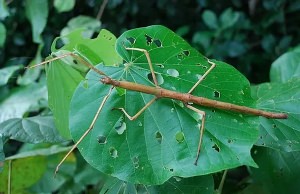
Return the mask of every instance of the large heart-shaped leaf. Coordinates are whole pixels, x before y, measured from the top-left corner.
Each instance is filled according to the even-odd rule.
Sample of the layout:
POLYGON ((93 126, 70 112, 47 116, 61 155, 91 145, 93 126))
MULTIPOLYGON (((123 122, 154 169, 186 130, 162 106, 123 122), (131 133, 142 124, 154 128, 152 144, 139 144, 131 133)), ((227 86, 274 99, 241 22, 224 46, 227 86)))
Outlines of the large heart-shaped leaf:
MULTIPOLYGON (((258 135, 258 124, 254 121, 259 118, 231 112, 197 106, 194 106, 206 112, 205 132, 198 166, 194 165, 199 139, 199 128, 201 120, 199 115, 184 107, 183 103, 168 99, 160 99, 152 105, 134 121, 130 121, 118 110, 111 111, 115 108, 122 107, 131 115, 136 113, 151 100, 153 96, 128 90, 124 91, 118 89, 113 91, 105 105, 93 129, 79 145, 79 149, 83 156, 92 166, 105 173, 130 182, 149 184, 161 184, 173 176, 188 177, 212 173, 225 169, 232 168, 242 165, 255 165, 250 155, 250 149, 257 139, 258 135)), ((188 92, 189 90, 210 66, 206 58, 200 54, 181 38, 167 28, 160 26, 145 27, 128 31, 118 38, 116 49, 126 63, 118 67, 112 67, 98 66, 101 70, 114 79, 131 81, 146 85, 154 86, 147 61, 144 53, 136 51, 127 51, 125 47, 143 48, 149 52, 160 87, 181 92, 188 92)), ((254 103, 250 96, 249 83, 245 77, 232 67, 224 63, 213 61, 218 65, 196 89, 192 94, 222 101, 229 102, 251 107, 254 103)), ((89 82, 82 82, 73 95, 70 113, 70 125, 71 133, 75 141, 79 139, 91 123, 97 109, 110 87, 102 84, 95 80, 96 72, 90 72, 86 78, 89 82)))

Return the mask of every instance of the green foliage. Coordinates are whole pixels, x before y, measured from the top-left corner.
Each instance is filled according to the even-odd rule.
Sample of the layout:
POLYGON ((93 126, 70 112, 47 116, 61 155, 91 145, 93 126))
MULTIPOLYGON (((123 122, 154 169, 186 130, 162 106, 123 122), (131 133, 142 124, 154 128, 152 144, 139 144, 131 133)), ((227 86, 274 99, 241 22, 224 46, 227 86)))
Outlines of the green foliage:
MULTIPOLYGON (((230 168, 214 155, 238 156, 241 161, 235 167, 253 160, 249 157, 249 150, 254 143, 253 158, 260 168, 239 168, 229 169, 224 184, 223 193, 296 193, 299 168, 296 163, 299 150, 299 63, 299 51, 298 14, 300 7, 298 1, 279 0, 253 1, 175 1, 109 1, 102 16, 99 11, 103 1, 77 1, 71 0, 39 1, 35 0, 17 1, 0 1, 0 117, 0 171, 0 192, 7 192, 7 165, 12 161, 12 173, 20 167, 21 184, 12 181, 11 193, 126 193, 183 193, 190 192, 213 193, 219 185, 221 173, 216 171, 230 168), (124 32, 128 37, 120 36, 118 43, 124 42, 127 46, 133 46, 127 38, 136 38, 134 45, 150 50, 151 58, 165 61, 155 61, 155 69, 161 86, 179 91, 186 92, 197 78, 186 75, 189 66, 192 75, 201 75, 202 70, 187 61, 196 61, 186 56, 185 49, 195 50, 185 42, 176 48, 159 47, 159 42, 173 42, 167 38, 161 40, 161 31, 150 35, 147 45, 146 36, 137 29, 130 31, 125 30, 147 25, 157 23, 167 26, 190 43, 206 57, 212 58, 223 71, 214 70, 194 94, 218 100, 235 103, 272 111, 289 113, 288 120, 276 120, 244 116, 241 118, 233 113, 200 107, 209 115, 202 153, 199 162, 197 168, 202 168, 200 164, 213 164, 215 173, 206 176, 182 177, 175 176, 166 180, 175 173, 168 172, 159 180, 166 183, 157 186, 136 184, 121 180, 102 173, 89 165, 99 163, 99 150, 93 150, 92 146, 107 146, 114 142, 113 147, 106 148, 102 154, 111 160, 106 166, 117 166, 120 170, 122 165, 131 168, 123 168, 124 174, 119 171, 118 178, 123 177, 131 170, 135 170, 128 177, 136 180, 141 179, 138 173, 132 178, 136 170, 144 164, 153 164, 153 168, 145 174, 143 180, 149 179, 149 175, 164 164, 182 162, 181 158, 187 157, 187 166, 194 162, 199 134, 199 129, 194 125, 199 116, 182 107, 180 102, 158 99, 139 119, 152 121, 165 120, 154 128, 154 123, 123 120, 121 112, 108 110, 113 105, 122 105, 132 114, 142 105, 149 101, 151 97, 116 88, 105 111, 100 114, 104 127, 111 124, 105 121, 115 120, 109 136, 101 134, 109 130, 103 128, 91 130, 96 136, 90 138, 89 146, 80 151, 87 155, 84 160, 79 153, 70 156, 62 166, 55 180, 52 172, 69 147, 56 146, 62 142, 61 135, 69 140, 69 113, 70 101, 77 85, 86 75, 88 69, 80 64, 78 60, 68 57, 47 66, 47 83, 49 91, 49 109, 47 105, 45 74, 41 68, 22 70, 21 66, 37 64, 49 54, 53 38, 59 36, 52 45, 50 58, 72 52, 94 65, 101 63, 100 68, 109 74, 115 71, 124 72, 118 77, 153 86, 144 54, 136 51, 125 51, 121 43, 117 46, 120 57, 115 50, 116 37, 103 29, 96 38, 100 28, 107 28, 117 36, 124 32), (234 65, 240 71, 253 83, 270 82, 251 86, 251 100, 248 80, 224 63, 216 60, 221 60, 234 65), (159 152, 165 154, 153 159, 153 155, 157 152, 157 147, 145 144, 145 140, 164 148, 159 152), (165 149, 180 150, 182 154, 173 155, 165 149), (127 153, 141 153, 142 157, 137 158, 127 153), (172 62, 181 59, 177 66, 172 66, 172 62), (191 145, 190 155, 186 151, 187 145, 191 145), (116 143, 118 139, 123 140, 122 145, 116 143), (167 132, 162 132, 165 126, 169 127, 167 132), (26 177, 36 172, 36 176, 26 177), (181 45, 185 50, 178 51, 181 45), (125 161, 123 153, 128 154, 125 161), (24 161, 35 163, 27 165, 24 161), (127 67, 123 67, 123 58, 127 67), (130 148, 123 145, 135 145, 130 148), (166 145, 167 136, 170 144, 166 145), (116 67, 106 66, 120 64, 116 67), (133 98, 137 98, 138 106, 133 98), (167 60, 168 55, 173 61, 167 60), (153 154, 145 157, 146 153, 153 154), (54 119, 58 131, 54 126, 54 119)), ((90 91, 73 98, 83 99, 76 105, 71 105, 73 112, 78 107, 87 107, 70 119, 87 123, 109 86, 99 86, 99 75, 90 71, 81 91, 90 91), (92 91, 93 87, 103 91, 92 91)), ((76 139, 87 129, 72 126, 73 130, 78 132, 76 139)), ((205 58, 198 53, 197 57, 201 63, 208 65, 205 58)), ((187 169, 186 176, 191 176, 191 170, 187 169)), ((175 164, 177 174, 182 175, 175 164)), ((13 174, 13 178, 20 179, 17 174, 13 174)), ((181 38, 170 32, 177 40, 181 38)), ((237 161, 235 156, 232 164, 237 161)))

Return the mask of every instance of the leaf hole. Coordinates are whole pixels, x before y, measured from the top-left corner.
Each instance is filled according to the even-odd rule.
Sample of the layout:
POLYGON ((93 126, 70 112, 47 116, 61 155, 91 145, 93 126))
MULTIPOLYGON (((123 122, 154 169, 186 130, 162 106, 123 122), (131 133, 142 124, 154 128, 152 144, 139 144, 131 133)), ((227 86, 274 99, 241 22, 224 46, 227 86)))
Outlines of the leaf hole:
POLYGON ((123 116, 120 120, 121 120, 119 124, 120 125, 116 126, 115 127, 116 132, 120 135, 123 134, 126 129, 126 123, 122 121, 123 120, 123 116))
POLYGON ((171 168, 168 170, 173 173, 175 171, 173 170, 175 169, 171 168))
POLYGON ((220 152, 220 149, 218 145, 216 144, 215 143, 212 147, 215 151, 220 152))
POLYGON ((216 98, 220 98, 220 92, 215 90, 213 93, 213 96, 216 98))
POLYGON ((229 139, 228 140, 227 142, 230 143, 228 144, 233 143, 233 140, 229 139))
POLYGON ((274 124, 272 126, 273 129, 277 128, 277 126, 278 125, 274 124))
POLYGON ((160 143, 161 145, 162 139, 163 138, 161 133, 158 131, 155 133, 155 137, 159 144, 160 143))
POLYGON ((183 53, 185 56, 189 56, 190 55, 190 51, 188 50, 184 50, 183 53))
POLYGON ((184 140, 185 139, 184 134, 182 131, 178 131, 175 136, 176 140, 178 143, 182 143, 184 140))
POLYGON ((156 66, 160 68, 164 68, 164 65, 162 64, 155 64, 156 66))
POLYGON ((131 37, 127 37, 126 39, 132 44, 134 44, 136 40, 135 38, 131 37))
POLYGON ((158 47, 162 47, 162 42, 160 40, 156 39, 153 41, 156 46, 158 47))
POLYGON ((55 47, 56 49, 60 49, 65 46, 65 45, 64 41, 60 38, 58 38, 55 43, 55 47))
POLYGON ((109 150, 109 152, 112 158, 117 158, 118 156, 118 152, 114 147, 110 147, 109 150))
MULTIPOLYGON (((164 79, 161 74, 155 74, 156 80, 157 78, 158 85, 160 85, 164 83, 164 79)), ((154 83, 153 76, 152 78, 152 73, 148 73, 147 76, 148 80, 152 82, 153 83, 154 83)))
POLYGON ((78 64, 77 60, 73 59, 73 62, 76 66, 78 64))
POLYGON ((179 53, 177 56, 177 59, 181 61, 182 59, 183 61, 184 57, 183 53, 179 53))
POLYGON ((145 33, 146 42, 147 46, 150 46, 152 43, 153 42, 153 38, 146 34, 145 33))
POLYGON ((139 167, 139 160, 138 156, 134 156, 136 157, 132 157, 134 158, 132 159, 134 167, 137 168, 139 167))
POLYGON ((217 111, 214 109, 210 110, 214 113, 217 111))
POLYGON ((101 144, 106 144, 107 142, 107 137, 102 135, 99 135, 97 138, 98 143, 101 144))

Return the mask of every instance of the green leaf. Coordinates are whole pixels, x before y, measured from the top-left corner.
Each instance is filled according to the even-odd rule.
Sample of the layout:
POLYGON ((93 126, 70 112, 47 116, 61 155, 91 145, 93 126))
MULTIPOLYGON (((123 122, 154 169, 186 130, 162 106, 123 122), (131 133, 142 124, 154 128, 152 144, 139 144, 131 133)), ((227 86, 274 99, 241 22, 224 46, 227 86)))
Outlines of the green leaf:
POLYGON ((157 192, 158 193, 171 193, 176 194, 176 193, 180 194, 185 193, 195 193, 208 194, 212 194, 214 190, 214 186, 213 177, 210 175, 204 175, 206 176, 202 176, 187 178, 174 177, 172 178, 162 185, 158 186, 152 186, 157 192))
POLYGON ((34 110, 38 109, 42 106, 44 106, 40 104, 47 99, 47 89, 44 83, 40 82, 42 83, 27 85, 29 86, 24 86, 16 88, 10 92, 6 99, 3 100, 0 105, 0 123, 11 118, 22 118, 25 113, 30 110, 34 110))
POLYGON ((37 156, 33 157, 28 157, 20 159, 6 161, 4 165, 4 169, 2 173, 0 173, 0 192, 3 193, 7 193, 8 189, 9 170, 10 172, 11 170, 11 179, 10 177, 11 183, 11 193, 23 193, 23 189, 24 190, 32 185, 39 180, 42 176, 46 169, 46 158, 43 156, 37 156), (11 163, 11 169, 9 169, 9 163, 11 163))
POLYGON ((6 3, 4 0, 0 0, 0 20, 4 20, 8 15, 9 17, 9 14, 6 3))
POLYGON ((54 0, 54 5, 55 9, 59 12, 65 12, 70 11, 74 8, 75 4, 75 0, 54 0))
POLYGON ((33 42, 37 43, 41 43, 42 41, 41 34, 46 26, 48 14, 48 1, 46 0, 26 0, 25 2, 25 6, 26 16, 29 20, 31 24, 32 30, 32 32, 33 42))
MULTIPOLYGON (((12 193, 21 193, 23 192, 34 184, 36 185, 38 183, 44 178, 46 173, 51 173, 51 179, 47 180, 48 189, 54 181, 54 184, 62 181, 63 177, 60 175, 65 173, 65 167, 72 163, 73 169, 75 170, 74 160, 74 155, 70 155, 62 167, 61 174, 57 175, 56 179, 53 179, 53 174, 54 170, 53 167, 57 165, 57 164, 68 150, 71 148, 69 147, 65 147, 51 146, 51 147, 22 152, 12 156, 6 159, 3 173, 0 174, 0 192, 7 191, 8 167, 8 163, 11 162, 11 169, 12 173, 11 178, 11 186, 12 193), (48 167, 52 165, 52 168, 48 167), (52 171, 49 172, 49 168, 52 171), (46 172, 46 167, 48 169, 46 172)), ((72 171, 69 167, 68 172, 72 171)))
MULTIPOLYGON (((130 115, 134 115, 153 98, 153 96, 126 90, 125 95, 120 96, 118 91, 113 90, 92 130, 78 146, 83 157, 94 167, 100 171, 126 181, 135 183, 152 184, 161 184, 173 176, 188 177, 212 173, 225 169, 232 168, 242 165, 255 165, 250 155, 250 149, 257 139, 258 135, 258 125, 252 123, 259 118, 235 113, 197 106, 194 106, 206 112, 205 130, 202 149, 197 167, 193 164, 196 156, 199 138, 199 126, 201 122, 199 115, 185 108, 183 103, 168 99, 159 99, 134 121, 128 120, 121 111, 111 109, 116 108, 125 108, 130 115), (183 134, 184 140, 177 141, 175 136, 179 133, 183 134)), ((118 80, 125 80, 146 85, 154 86, 151 80, 149 66, 145 56, 142 52, 134 51, 127 51, 124 46, 144 49, 148 50, 161 87, 180 92, 187 92, 207 70, 210 65, 205 57, 200 54, 181 38, 167 28, 160 26, 151 26, 144 28, 140 28, 128 31, 119 37, 116 48, 126 63, 117 67, 98 66, 101 70, 111 77, 118 80)), ((224 63, 215 61, 217 66, 193 93, 194 95, 227 102, 250 106, 254 103, 250 96, 249 83, 239 72, 232 67, 224 63)), ((92 79, 98 75, 92 71, 86 76, 87 82, 82 82, 76 90, 71 101, 70 118, 70 128, 73 139, 77 141, 88 128, 100 104, 110 87, 102 84, 98 80, 92 79)))
POLYGON ((83 31, 82 32, 82 36, 87 38, 91 38, 94 32, 95 32, 99 31, 101 24, 102 23, 98 20, 94 18, 88 16, 84 16, 80 15, 80 16, 75 17, 70 20, 65 28, 63 29, 62 30, 60 35, 63 36, 64 36, 74 31, 74 30, 83 29, 85 30, 83 31))
POLYGON ((300 152, 282 152, 267 148, 255 148, 253 156, 254 156, 255 160, 259 166, 257 169, 251 168, 251 173, 253 178, 256 183, 260 183, 266 190, 273 194, 292 193, 299 193, 300 171, 300 165, 298 161, 300 160, 300 152))
POLYGON ((257 100, 257 108, 274 112, 284 112, 288 114, 288 119, 268 119, 261 117, 259 119, 260 127, 259 134, 260 132, 259 139, 257 145, 269 147, 286 151, 300 151, 300 108, 300 78, 297 79, 293 79, 283 84, 279 83, 269 83, 261 84, 257 86, 253 86, 253 95, 257 100))
POLYGON ((214 29, 218 29, 219 26, 217 17, 213 11, 209 10, 205 10, 202 15, 202 18, 205 23, 209 28, 214 29))
POLYGON ((1 49, 4 45, 6 38, 6 29, 4 25, 3 26, 2 22, 0 22, 0 47, 1 49))
MULTIPOLYGON (((54 115, 55 123, 62 136, 66 138, 70 138, 69 125, 69 109, 71 98, 79 82, 84 79, 84 77, 86 66, 80 66, 81 64, 77 60, 67 56, 66 58, 52 62, 46 69, 47 75, 47 82, 49 97, 49 106, 54 115)), ((105 65, 113 65, 120 62, 121 58, 117 54, 114 48, 116 39, 113 34, 106 30, 101 30, 96 39, 90 39, 84 38, 82 35, 83 30, 77 30, 63 37, 56 38, 52 45, 52 51, 56 56, 60 56, 62 53, 56 47, 59 41, 60 40, 66 42, 61 48, 62 51, 66 51, 73 52, 73 51, 93 65, 98 64, 103 61, 105 65)), ((97 80, 97 77, 92 78, 97 80)))
POLYGON ((16 71, 22 68, 24 66, 20 65, 17 65, 13 66, 7 67, 0 69, 0 86, 2 86, 6 85, 9 79, 14 73, 16 71))
POLYGON ((30 143, 40 143, 44 142, 53 143, 62 142, 63 140, 59 134, 58 134, 53 121, 52 117, 44 117, 36 116, 38 117, 33 117, 21 119, 21 118, 10 119, 1 123, 0 126, 0 135, 3 137, 7 137, 10 139, 18 140, 18 141, 30 143))
POLYGON ((240 15, 238 12, 235 12, 231 9, 233 8, 229 8, 222 12, 221 16, 220 14, 220 19, 221 27, 224 29, 231 27, 236 23, 237 23, 238 20, 240 15))
POLYGON ((284 83, 291 79, 296 77, 300 77, 300 47, 298 47, 286 53, 281 56, 275 61, 272 64, 270 72, 270 76, 271 82, 275 82, 284 83))

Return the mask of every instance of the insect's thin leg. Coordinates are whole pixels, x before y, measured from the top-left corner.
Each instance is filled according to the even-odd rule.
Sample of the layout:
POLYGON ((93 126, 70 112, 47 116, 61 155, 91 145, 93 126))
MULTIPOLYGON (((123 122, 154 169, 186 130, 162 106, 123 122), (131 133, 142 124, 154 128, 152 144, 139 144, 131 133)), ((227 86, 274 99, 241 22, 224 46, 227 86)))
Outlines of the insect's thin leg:
POLYGON ((84 65, 91 69, 92 69, 96 72, 101 75, 108 76, 105 73, 99 70, 89 63, 84 59, 77 55, 73 53, 66 53, 68 54, 64 54, 50 59, 37 64, 29 67, 24 67, 27 69, 29 69, 37 67, 54 61, 65 58, 69 56, 71 56, 82 63, 84 65))
POLYGON ((198 146, 197 152, 196 159, 194 163, 194 165, 198 165, 197 164, 199 157, 201 149, 201 147, 203 139, 204 130, 205 118, 206 113, 205 112, 194 107, 190 105, 186 104, 186 107, 196 112, 201 115, 202 115, 202 117, 200 129, 200 134, 198 146))
POLYGON ((73 146, 70 150, 64 157, 57 166, 55 172, 56 175, 59 170, 59 169, 62 164, 66 159, 73 151, 78 145, 86 136, 93 128, 95 124, 96 120, 97 120, 104 105, 111 93, 114 87, 111 87, 108 93, 103 99, 93 119, 89 127, 76 143, 73 146))
POLYGON ((126 112, 124 108, 115 108, 112 110, 117 110, 115 109, 122 111, 129 120, 134 120, 139 116, 152 104, 159 98, 156 97, 154 98, 150 101, 141 109, 133 116, 131 116, 126 112))
POLYGON ((199 79, 189 91, 188 93, 191 94, 196 87, 201 83, 199 82, 202 82, 205 78, 212 70, 214 67, 215 69, 216 64, 213 62, 211 62, 208 58, 208 63, 211 64, 211 67, 205 72, 203 76, 202 75, 200 79, 199 77, 199 79))
POLYGON ((155 86, 159 87, 158 86, 158 83, 155 75, 152 63, 150 57, 149 52, 147 50, 139 48, 124 48, 127 50, 132 50, 137 51, 144 52, 145 55, 147 59, 150 69, 152 76, 155 86))

